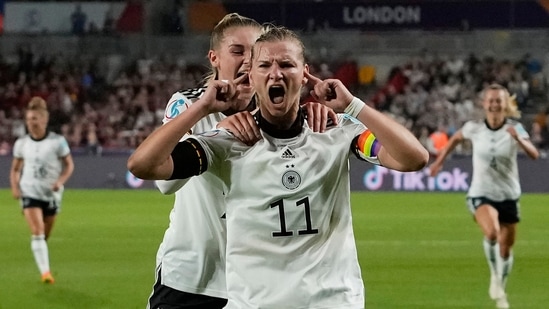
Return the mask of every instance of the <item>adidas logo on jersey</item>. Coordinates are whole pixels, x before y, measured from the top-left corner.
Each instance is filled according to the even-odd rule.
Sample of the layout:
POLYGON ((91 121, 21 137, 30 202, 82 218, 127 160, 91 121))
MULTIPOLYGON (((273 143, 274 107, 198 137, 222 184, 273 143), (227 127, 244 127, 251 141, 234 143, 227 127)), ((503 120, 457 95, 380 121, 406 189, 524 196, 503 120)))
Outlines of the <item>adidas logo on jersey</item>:
POLYGON ((292 159, 296 158, 295 154, 288 148, 285 148, 281 156, 282 159, 292 159))

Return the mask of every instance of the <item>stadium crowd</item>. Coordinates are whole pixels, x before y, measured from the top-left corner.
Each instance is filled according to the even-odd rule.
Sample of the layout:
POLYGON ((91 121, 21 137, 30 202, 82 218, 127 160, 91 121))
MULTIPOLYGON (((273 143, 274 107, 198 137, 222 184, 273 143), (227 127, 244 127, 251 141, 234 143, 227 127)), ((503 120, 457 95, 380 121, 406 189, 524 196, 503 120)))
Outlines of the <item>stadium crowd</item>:
MULTIPOLYGON (((136 60, 118 70, 111 69, 102 58, 88 57, 71 58, 61 55, 37 54, 29 48, 21 47, 14 59, 0 58, 0 155, 9 155, 15 139, 25 133, 22 112, 31 96, 39 96, 45 99, 51 112, 50 123, 52 130, 62 133, 66 137, 75 153, 86 153, 98 156, 104 152, 116 152, 132 150, 155 128, 161 124, 166 103, 173 92, 193 86, 200 82, 207 70, 207 64, 202 63, 192 64, 166 56, 136 60)), ((527 55, 516 60, 502 59, 489 55, 481 56, 471 54, 466 57, 442 56, 427 52, 423 52, 407 61, 395 65, 385 80, 377 80, 368 84, 361 83, 358 77, 359 65, 348 55, 341 60, 331 61, 311 56, 312 72, 322 78, 338 78, 377 109, 390 114, 414 132, 433 154, 443 145, 443 141, 467 120, 482 117, 476 100, 478 92, 486 84, 496 82, 508 87, 520 109, 532 119, 523 120, 531 130, 532 139, 541 150, 549 149, 547 73, 544 69, 547 65, 527 55)), ((458 153, 468 154, 470 150, 464 147, 458 153)), ((304 92, 303 100, 307 100, 308 92, 304 92)))

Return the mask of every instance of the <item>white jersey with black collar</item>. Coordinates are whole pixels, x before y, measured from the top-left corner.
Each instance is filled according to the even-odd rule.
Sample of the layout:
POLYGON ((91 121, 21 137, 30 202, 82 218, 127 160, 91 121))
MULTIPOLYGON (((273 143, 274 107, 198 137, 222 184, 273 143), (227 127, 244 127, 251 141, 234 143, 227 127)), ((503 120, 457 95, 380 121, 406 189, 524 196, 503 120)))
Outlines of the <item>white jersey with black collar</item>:
POLYGON ((495 201, 512 200, 518 199, 521 194, 521 190, 517 162, 518 144, 507 131, 507 127, 514 126, 520 138, 529 138, 529 135, 520 122, 511 119, 507 119, 502 127, 495 129, 490 129, 487 125, 484 120, 473 121, 469 121, 465 123, 462 129, 463 137, 471 141, 473 149, 473 173, 470 187, 468 191, 468 197, 485 197, 495 201))
MULTIPOLYGON (((195 294, 201 294, 215 297, 226 298, 225 267, 225 256, 226 232, 224 215, 225 211, 222 186, 218 178, 207 172, 199 176, 193 177, 180 189, 175 194, 174 206, 170 214, 170 223, 157 253, 157 266, 161 266, 161 274, 162 284, 177 290, 195 294)), ((167 105, 163 122, 167 123, 179 115, 203 95, 205 88, 195 88, 173 94, 167 105)), ((212 130, 225 116, 220 113, 209 115, 198 122, 189 133, 198 133, 212 130)))
MULTIPOLYGON (((354 138, 365 130, 364 126, 348 116, 340 115, 339 124, 323 133, 313 133, 305 121, 300 135, 289 138, 275 138, 262 131, 263 139, 253 146, 248 146, 236 141, 232 135, 225 131, 217 131, 195 137, 205 150, 208 163, 208 171, 222 179, 226 194, 227 216, 227 279, 229 302, 226 309, 261 308, 364 308, 364 288, 353 233, 350 200, 349 165, 350 146, 354 138)), ((377 158, 371 158, 372 163, 378 163, 377 158)))
POLYGON ((17 139, 14 145, 13 152, 14 158, 24 159, 19 185, 23 197, 28 197, 43 201, 55 201, 60 205, 63 188, 55 192, 51 189, 58 179, 63 169, 63 164, 61 159, 70 154, 70 149, 66 139, 63 136, 53 132, 48 132, 44 138, 39 140, 34 139, 28 134, 17 139))

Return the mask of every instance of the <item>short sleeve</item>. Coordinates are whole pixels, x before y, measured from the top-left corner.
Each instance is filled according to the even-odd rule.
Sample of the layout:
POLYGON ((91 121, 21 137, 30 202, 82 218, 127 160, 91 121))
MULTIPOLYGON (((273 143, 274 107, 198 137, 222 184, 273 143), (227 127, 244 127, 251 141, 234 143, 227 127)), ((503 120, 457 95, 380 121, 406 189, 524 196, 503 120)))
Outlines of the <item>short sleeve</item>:
POLYGON ((529 134, 526 130, 522 124, 517 122, 518 123, 514 124, 515 129, 519 137, 523 139, 528 139, 530 138, 529 134))
POLYGON ((58 157, 64 157, 70 154, 70 148, 67 141, 64 136, 59 136, 59 146, 58 151, 57 153, 58 157))
POLYGON ((192 104, 191 100, 179 92, 173 94, 168 103, 165 110, 164 115, 162 122, 164 124, 172 120, 186 110, 192 104))
POLYGON ((23 145, 23 140, 21 139, 17 139, 14 145, 13 150, 13 157, 16 158, 23 158, 23 149, 22 151, 23 145))
POLYGON ((462 134, 465 139, 471 139, 474 127, 474 122, 470 121, 467 121, 463 126, 461 130, 462 134))

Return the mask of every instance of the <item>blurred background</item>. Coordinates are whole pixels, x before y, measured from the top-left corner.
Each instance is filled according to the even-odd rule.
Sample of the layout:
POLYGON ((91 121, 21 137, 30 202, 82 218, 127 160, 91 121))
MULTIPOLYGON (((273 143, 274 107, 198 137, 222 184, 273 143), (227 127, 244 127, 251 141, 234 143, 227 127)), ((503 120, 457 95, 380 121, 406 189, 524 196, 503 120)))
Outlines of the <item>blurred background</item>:
MULTIPOLYGON (((477 93, 486 84, 496 82, 508 87, 522 113, 521 120, 544 155, 549 146, 548 114, 549 98, 549 0, 519 0, 323 1, 261 0, 237 1, 162 0, 92 1, 0 1, 0 156, 10 156, 14 140, 25 132, 22 112, 31 96, 41 96, 49 103, 51 129, 65 135, 75 155, 94 157, 129 153, 155 128, 160 125, 166 103, 174 91, 197 86, 208 70, 206 55, 209 48, 209 34, 215 24, 227 13, 236 12, 263 22, 271 22, 289 27, 302 35, 308 51, 308 61, 314 74, 320 77, 341 79, 355 94, 376 108, 390 114, 408 127, 430 148, 437 135, 450 136, 467 120, 480 117, 477 93)), ((465 145, 457 150, 457 154, 470 155, 470 148, 465 145)))

